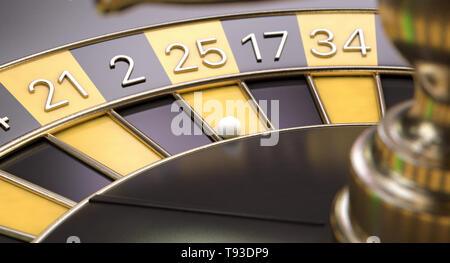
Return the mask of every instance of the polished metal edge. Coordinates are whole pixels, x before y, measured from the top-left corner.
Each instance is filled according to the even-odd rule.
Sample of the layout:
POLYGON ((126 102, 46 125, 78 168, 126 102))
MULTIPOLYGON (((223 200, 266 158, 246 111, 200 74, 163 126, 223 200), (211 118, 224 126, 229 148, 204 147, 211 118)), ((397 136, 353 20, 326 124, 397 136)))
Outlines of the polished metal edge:
POLYGON ((333 233, 336 240, 341 243, 362 243, 363 239, 362 238, 353 227, 349 213, 349 192, 348 188, 343 188, 345 189, 340 190, 336 196, 332 206, 332 210, 330 216, 330 221, 333 229, 333 233))
POLYGON ((149 170, 173 160, 174 159, 189 155, 207 148, 234 141, 246 139, 263 135, 267 135, 271 133, 278 133, 287 132, 295 130, 312 129, 318 129, 330 127, 375 127, 377 124, 369 123, 357 123, 353 124, 341 124, 319 125, 308 126, 289 128, 276 130, 257 133, 220 141, 216 142, 193 149, 171 156, 142 168, 108 185, 94 193, 80 202, 74 207, 68 211, 58 219, 45 230, 35 239, 34 238, 33 243, 38 243, 47 237, 50 233, 71 216, 87 204, 92 197, 99 195, 121 184, 145 171, 149 170))
POLYGON ((211 84, 218 84, 218 82, 256 80, 256 79, 269 78, 289 77, 321 72, 325 73, 342 72, 347 74, 365 72, 370 72, 390 74, 400 74, 411 75, 414 73, 412 68, 404 67, 368 66, 328 66, 326 67, 308 67, 290 68, 270 70, 262 70, 258 71, 225 75, 202 79, 163 87, 120 98, 116 100, 104 103, 70 115, 51 123, 36 129, 9 142, 0 146, 0 157, 1 157, 38 138, 57 129, 61 126, 65 125, 70 122, 81 120, 95 114, 102 114, 112 109, 122 106, 160 96, 169 95, 179 90, 199 86, 211 84))
POLYGON ((0 234, 16 239, 26 242, 31 242, 37 237, 35 236, 30 234, 17 230, 3 226, 0 225, 0 234))
POLYGON ((375 75, 375 79, 377 91, 378 98, 380 106, 381 113, 381 117, 384 117, 386 113, 386 106, 384 94, 382 85, 381 78, 379 73, 376 73, 375 75))
POLYGON ((114 180, 117 180, 123 177, 121 175, 110 168, 106 166, 94 159, 64 142, 60 140, 56 137, 48 133, 45 137, 47 140, 58 148, 89 166, 93 168, 101 173, 114 180))
POLYGON ((0 66, 0 71, 7 68, 15 66, 20 63, 24 62, 47 55, 55 53, 60 51, 73 49, 117 38, 124 37, 136 34, 143 33, 148 30, 185 24, 215 20, 225 20, 268 16, 291 15, 310 13, 368 13, 375 14, 379 11, 375 8, 312 8, 308 9, 294 9, 269 11, 251 12, 247 12, 236 14, 229 14, 214 16, 209 16, 182 20, 135 28, 108 34, 75 42, 44 51, 9 62, 0 66))
POLYGON ((324 106, 321 99, 316 87, 313 79, 311 75, 309 73, 306 77, 307 83, 311 93, 317 109, 320 115, 323 122, 327 124, 331 124, 331 122, 324 106))
POLYGON ((373 140, 377 129, 375 127, 364 132, 356 141, 350 153, 350 161, 354 171, 360 181, 381 199, 395 206, 408 210, 421 213, 435 213, 439 207, 448 207, 449 201, 446 197, 440 194, 424 190, 407 180, 406 178, 398 176, 392 171, 386 171, 379 168, 375 162, 371 153, 370 155, 371 148, 374 147, 373 140))
POLYGON ((252 93, 245 82, 243 81, 241 81, 239 85, 250 99, 253 105, 257 111, 258 116, 260 120, 261 121, 267 125, 270 130, 274 130, 276 129, 274 125, 271 122, 271 121, 266 114, 266 112, 262 109, 252 93))
POLYGON ((150 209, 157 209, 191 213, 222 216, 229 217, 234 217, 248 219, 252 219, 264 221, 278 222, 282 223, 308 225, 323 226, 326 224, 322 221, 318 221, 306 220, 284 218, 276 216, 261 215, 242 213, 238 212, 224 211, 219 211, 212 209, 207 209, 187 207, 178 206, 174 205, 155 202, 147 202, 139 200, 135 200, 121 197, 117 197, 108 195, 103 195, 101 196, 97 196, 91 199, 89 203, 99 203, 116 205, 133 206, 150 209))
POLYGON ((44 198, 57 203, 65 207, 70 208, 74 207, 77 203, 67 198, 46 189, 23 179, 10 174, 0 169, 0 180, 4 180, 13 184, 23 189, 36 194, 44 198))
POLYGON ((217 134, 215 130, 205 121, 204 120, 199 113, 194 110, 182 97, 179 93, 172 93, 173 96, 181 108, 183 108, 187 115, 191 117, 194 122, 205 131, 206 135, 210 137, 215 142, 223 140, 223 138, 217 134))
POLYGON ((431 170, 437 168, 441 170, 444 166, 436 160, 431 158, 427 158, 424 152, 419 153, 412 150, 413 142, 402 137, 400 135, 398 132, 398 128, 397 121, 400 120, 400 116, 407 113, 408 110, 412 108, 414 101, 410 100, 411 101, 404 102, 393 107, 383 120, 382 119, 381 124, 378 128, 378 135, 383 142, 386 146, 388 148, 395 152, 395 154, 403 159, 403 160, 416 166, 420 166, 425 167, 431 170))
POLYGON ((119 114, 114 110, 111 110, 107 112, 111 117, 117 121, 122 125, 129 130, 136 136, 145 143, 149 146, 164 158, 170 157, 172 155, 168 152, 161 146, 141 131, 129 122, 122 116, 119 114))

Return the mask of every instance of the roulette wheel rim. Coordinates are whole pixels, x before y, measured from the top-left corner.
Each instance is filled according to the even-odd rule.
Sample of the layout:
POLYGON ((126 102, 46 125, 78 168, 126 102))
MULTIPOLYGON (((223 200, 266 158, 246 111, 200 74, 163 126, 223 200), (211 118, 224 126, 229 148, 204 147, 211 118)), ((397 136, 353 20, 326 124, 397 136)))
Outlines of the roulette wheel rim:
MULTIPOLYGON (((236 83, 246 90, 246 83, 256 80, 269 80, 275 77, 279 78, 305 76, 305 80, 314 91, 314 78, 317 73, 338 74, 346 73, 359 74, 365 73, 373 74, 378 91, 382 92, 380 74, 408 75, 412 74, 412 68, 404 66, 311 66, 307 66, 276 69, 252 70, 243 72, 212 76, 204 78, 174 83, 158 88, 108 101, 88 108, 52 122, 0 147, 2 156, 19 151, 22 147, 39 138, 43 137, 60 148, 76 156, 86 163, 90 164, 111 177, 117 179, 122 177, 107 167, 98 167, 98 162, 93 162, 88 158, 84 158, 77 152, 72 149, 76 147, 67 147, 55 138, 53 131, 72 126, 79 122, 88 121, 92 118, 103 114, 112 117, 120 118, 115 109, 122 106, 127 106, 140 101, 146 101, 164 95, 169 95, 177 91, 202 86, 207 86, 231 82, 236 83)), ((236 14, 214 16, 190 19, 133 29, 94 38, 63 46, 3 65, 0 70, 12 70, 20 65, 35 61, 57 53, 63 50, 72 50, 114 40, 120 38, 124 38, 154 30, 200 23, 207 23, 211 21, 230 21, 244 19, 286 16, 295 16, 303 14, 314 14, 348 12, 352 14, 363 13, 375 14, 376 10, 372 8, 366 8, 345 9, 331 8, 329 9, 311 9, 251 12, 236 14)), ((383 93, 378 93, 381 115, 383 115, 385 110, 383 106, 383 93)), ((331 124, 327 117, 321 116, 324 121, 332 126, 340 126, 340 124, 331 124)), ((315 102, 318 108, 324 107, 320 100, 315 102)), ((152 146, 151 142, 146 142, 156 149, 157 145, 152 146)), ((127 121, 122 121, 121 125, 126 125, 127 121)), ((128 128, 136 133, 136 131, 128 126, 128 128)), ((159 154, 165 155, 160 149, 159 154)), ((148 167, 154 167, 151 163, 148 167)), ((322 109, 321 113, 326 112, 322 109)))

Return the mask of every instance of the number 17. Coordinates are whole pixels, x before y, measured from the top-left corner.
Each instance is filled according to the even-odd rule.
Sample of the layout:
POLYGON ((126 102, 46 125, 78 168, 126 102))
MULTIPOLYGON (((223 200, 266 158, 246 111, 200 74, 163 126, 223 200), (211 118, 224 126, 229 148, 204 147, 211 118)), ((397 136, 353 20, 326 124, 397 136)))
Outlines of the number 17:
MULTIPOLYGON (((276 31, 274 32, 264 32, 264 38, 275 37, 281 37, 281 41, 279 47, 275 56, 274 60, 277 61, 279 60, 282 54, 288 36, 288 32, 286 31, 276 31)), ((258 43, 257 41, 254 33, 251 33, 243 38, 241 41, 242 45, 243 45, 250 40, 251 41, 254 52, 256 59, 257 62, 262 62, 262 58, 258 43)))

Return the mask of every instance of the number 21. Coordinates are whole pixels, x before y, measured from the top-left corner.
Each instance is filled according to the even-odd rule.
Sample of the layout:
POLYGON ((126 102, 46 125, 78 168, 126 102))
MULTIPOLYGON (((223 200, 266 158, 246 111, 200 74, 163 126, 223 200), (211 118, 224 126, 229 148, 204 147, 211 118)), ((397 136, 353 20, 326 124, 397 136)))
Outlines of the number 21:
MULTIPOLYGON (((37 79, 30 83, 28 88, 29 92, 33 94, 35 91, 35 87, 39 85, 48 86, 49 91, 44 109, 45 113, 68 105, 70 101, 66 100, 63 100, 59 102, 52 104, 52 102, 55 90, 54 85, 49 81, 45 79, 37 79)), ((67 78, 70 83, 72 84, 82 97, 87 98, 88 94, 74 78, 68 71, 63 71, 58 80, 58 83, 61 84, 67 78)))

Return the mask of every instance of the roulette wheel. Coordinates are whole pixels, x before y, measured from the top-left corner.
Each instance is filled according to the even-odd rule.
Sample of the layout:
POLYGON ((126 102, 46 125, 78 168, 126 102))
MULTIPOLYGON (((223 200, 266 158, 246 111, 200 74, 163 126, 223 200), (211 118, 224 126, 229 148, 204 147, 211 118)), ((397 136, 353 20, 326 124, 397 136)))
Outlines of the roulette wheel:
POLYGON ((450 237, 449 203, 450 181, 448 150, 448 52, 450 44, 449 23, 445 13, 448 2, 436 1, 421 9, 417 1, 382 1, 385 12, 381 18, 376 0, 232 1, 96 1, 19 0, 6 3, 0 11, 3 18, 0 65, 0 242, 306 242, 427 241, 448 242, 450 237), (416 127, 422 118, 396 120, 410 106, 413 95, 418 106, 412 111, 426 114, 428 122, 420 127, 413 145, 421 157, 418 172, 411 176, 417 155, 404 159, 395 150, 407 151, 409 144, 384 143, 383 136, 374 136, 376 128, 388 138, 390 127, 416 127), (394 170, 402 183, 359 179, 360 174, 372 174, 362 164, 373 157, 387 171, 394 170), (415 68, 419 68, 420 83, 439 88, 414 93, 415 68), (396 194, 377 194, 384 184, 396 194), (405 235, 417 226, 417 236, 405 235), (443 11, 426 13, 432 6, 443 11), (373 154, 366 146, 377 145, 373 154), (431 107, 427 101, 429 97, 436 99, 431 107), (350 156, 352 145, 361 134, 350 156), (389 124, 377 124, 391 111, 383 121, 389 124))

